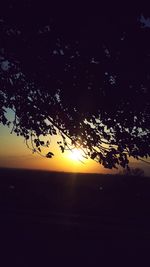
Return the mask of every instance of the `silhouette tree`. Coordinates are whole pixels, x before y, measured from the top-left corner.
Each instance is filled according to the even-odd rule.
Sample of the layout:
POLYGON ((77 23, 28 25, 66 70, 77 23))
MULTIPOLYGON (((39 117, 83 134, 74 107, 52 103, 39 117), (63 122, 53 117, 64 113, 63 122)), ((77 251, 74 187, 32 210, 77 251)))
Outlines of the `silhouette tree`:
POLYGON ((125 169, 122 169, 124 170, 120 172, 121 175, 130 176, 143 177, 144 175, 144 170, 140 168, 130 168, 129 170, 125 169))
MULTIPOLYGON (((150 80, 150 37, 149 18, 144 10, 135 8, 131 15, 126 12, 110 11, 102 9, 97 12, 88 8, 84 10, 71 9, 67 10, 61 8, 56 10, 49 8, 48 5, 31 1, 6 1, 1 8, 0 23, 0 123, 10 126, 10 122, 6 113, 9 108, 15 113, 12 131, 24 137, 28 146, 30 142, 33 151, 41 152, 41 148, 50 146, 49 141, 43 141, 41 136, 60 134, 62 139, 58 143, 62 152, 77 147, 82 149, 85 157, 89 157, 98 162, 107 168, 112 168, 117 166, 128 167, 128 157, 133 157, 137 159, 150 156, 150 92, 149 88, 150 80)), ((50 150, 46 156, 50 158, 54 155, 50 150)))

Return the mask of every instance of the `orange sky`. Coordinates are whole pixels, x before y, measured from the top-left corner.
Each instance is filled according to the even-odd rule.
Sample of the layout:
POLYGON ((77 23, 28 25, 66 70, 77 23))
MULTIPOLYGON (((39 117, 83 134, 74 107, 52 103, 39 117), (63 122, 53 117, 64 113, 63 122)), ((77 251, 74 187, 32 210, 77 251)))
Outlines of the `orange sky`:
POLYGON ((29 150, 24 142, 23 137, 19 137, 14 134, 10 134, 10 129, 4 126, 0 126, 0 167, 8 167, 27 168, 40 169, 49 170, 75 172, 94 172, 99 173, 107 171, 101 166, 92 160, 83 160, 84 164, 77 160, 72 160, 72 153, 67 151, 64 153, 61 152, 58 146, 56 137, 52 138, 51 146, 49 150, 44 152, 52 151, 56 155, 51 159, 45 158, 35 153, 34 154, 29 150))
MULTIPOLYGON (((84 164, 77 160, 72 159, 72 153, 68 151, 64 153, 61 152, 57 144, 57 137, 52 138, 51 143, 50 151, 56 155, 51 159, 49 159, 36 154, 36 153, 32 154, 32 152, 27 148, 25 143, 23 137, 19 137, 14 134, 10 134, 11 129, 0 125, 0 167, 26 168, 29 169, 38 169, 55 171, 74 172, 102 173, 113 173, 117 170, 111 170, 103 168, 102 166, 94 161, 89 159, 90 160, 83 159, 84 164)), ((146 166, 139 162, 134 161, 133 164, 135 167, 139 167, 143 168, 147 175, 150 173, 150 166, 146 166)))

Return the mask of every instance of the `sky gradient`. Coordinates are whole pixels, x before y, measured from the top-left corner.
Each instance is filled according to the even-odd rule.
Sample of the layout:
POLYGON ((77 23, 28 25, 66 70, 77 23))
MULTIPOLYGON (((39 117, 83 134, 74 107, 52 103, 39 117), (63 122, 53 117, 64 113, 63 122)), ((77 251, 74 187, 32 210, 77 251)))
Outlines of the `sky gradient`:
MULTIPOLYGON (((83 159, 84 164, 78 160, 74 160, 72 157, 72 153, 67 151, 64 153, 61 152, 57 144, 57 137, 51 137, 51 145, 50 150, 56 155, 50 159, 39 155, 36 153, 33 154, 31 150, 27 148, 25 143, 23 137, 19 137, 14 134, 10 134, 12 128, 5 127, 1 125, 0 128, 0 167, 14 168, 37 169, 54 171, 67 172, 74 172, 97 173, 105 173, 105 174, 118 172, 121 169, 117 170, 113 169, 113 170, 106 169, 101 165, 92 160, 83 159)), ((150 175, 150 165, 140 162, 141 161, 132 160, 130 166, 135 168, 138 167, 143 169, 146 175, 150 175)))

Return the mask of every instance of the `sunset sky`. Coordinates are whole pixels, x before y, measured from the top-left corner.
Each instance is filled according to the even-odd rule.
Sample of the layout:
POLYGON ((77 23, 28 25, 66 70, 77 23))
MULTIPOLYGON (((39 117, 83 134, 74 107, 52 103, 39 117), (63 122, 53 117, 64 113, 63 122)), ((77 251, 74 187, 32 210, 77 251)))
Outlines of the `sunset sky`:
MULTIPOLYGON (((51 137, 51 145, 50 149, 45 152, 51 151, 56 155, 50 159, 36 154, 36 153, 33 154, 31 150, 27 148, 25 143, 23 137, 19 137, 14 134, 10 134, 12 128, 5 127, 1 125, 0 128, 0 167, 19 168, 34 169, 38 169, 54 171, 73 172, 99 173, 114 173, 118 171, 114 169, 112 170, 106 169, 101 165, 92 160, 82 159, 83 163, 78 158, 78 154, 77 157, 73 153, 67 151, 64 153, 61 152, 57 143, 60 137, 51 137)), ((143 163, 139 161, 132 160, 131 166, 135 168, 135 167, 139 167, 143 169, 146 175, 150 175, 150 165, 143 163)))
MULTIPOLYGON (((9 128, 0 125, 0 167, 26 168, 29 169, 38 169, 54 171, 76 172, 99 173, 114 173, 120 171, 120 169, 118 170, 113 169, 113 170, 106 169, 101 165, 92 160, 88 159, 82 159, 82 163, 78 158, 76 158, 72 152, 68 152, 62 153, 58 146, 57 141, 59 141, 59 137, 51 137, 51 144, 49 152, 50 151, 56 155, 51 159, 41 156, 36 153, 33 154, 31 150, 27 148, 23 138, 21 137, 17 137, 14 133, 10 135, 11 127, 9 128)), ((142 168, 146 175, 150 175, 150 165, 141 162, 136 160, 131 159, 130 166, 135 168, 136 167, 142 168)), ((150 18, 146 18, 141 14, 140 20, 142 24, 142 28, 150 28, 150 18)), ((42 153, 45 155, 47 151, 42 153)))
MULTIPOLYGON (((51 148, 46 152, 50 151, 54 153, 55 155, 53 158, 49 159, 36 154, 36 153, 33 154, 31 150, 27 148, 23 138, 19 137, 14 134, 10 134, 11 129, 6 128, 8 127, 1 126, 0 129, 0 167, 10 167, 21 168, 38 169, 49 170, 73 172, 99 172, 97 173, 105 172, 104 168, 92 160, 88 160, 84 159, 83 161, 84 163, 80 162, 72 152, 68 152, 62 153, 58 146, 56 137, 51 137, 51 148)), ((43 150, 43 154, 45 154, 44 152, 43 150)))

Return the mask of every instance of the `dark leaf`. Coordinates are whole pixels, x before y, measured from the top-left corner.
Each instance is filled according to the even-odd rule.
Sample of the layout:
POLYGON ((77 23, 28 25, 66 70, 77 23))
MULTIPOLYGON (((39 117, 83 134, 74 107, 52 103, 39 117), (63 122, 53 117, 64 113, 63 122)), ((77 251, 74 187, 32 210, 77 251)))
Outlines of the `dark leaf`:
POLYGON ((63 154, 64 152, 64 148, 61 144, 60 148, 62 152, 63 154))
POLYGON ((51 158, 55 155, 51 152, 48 152, 46 155, 47 158, 51 158))
POLYGON ((95 159, 97 155, 96 151, 95 153, 94 151, 91 155, 91 159, 95 159))

